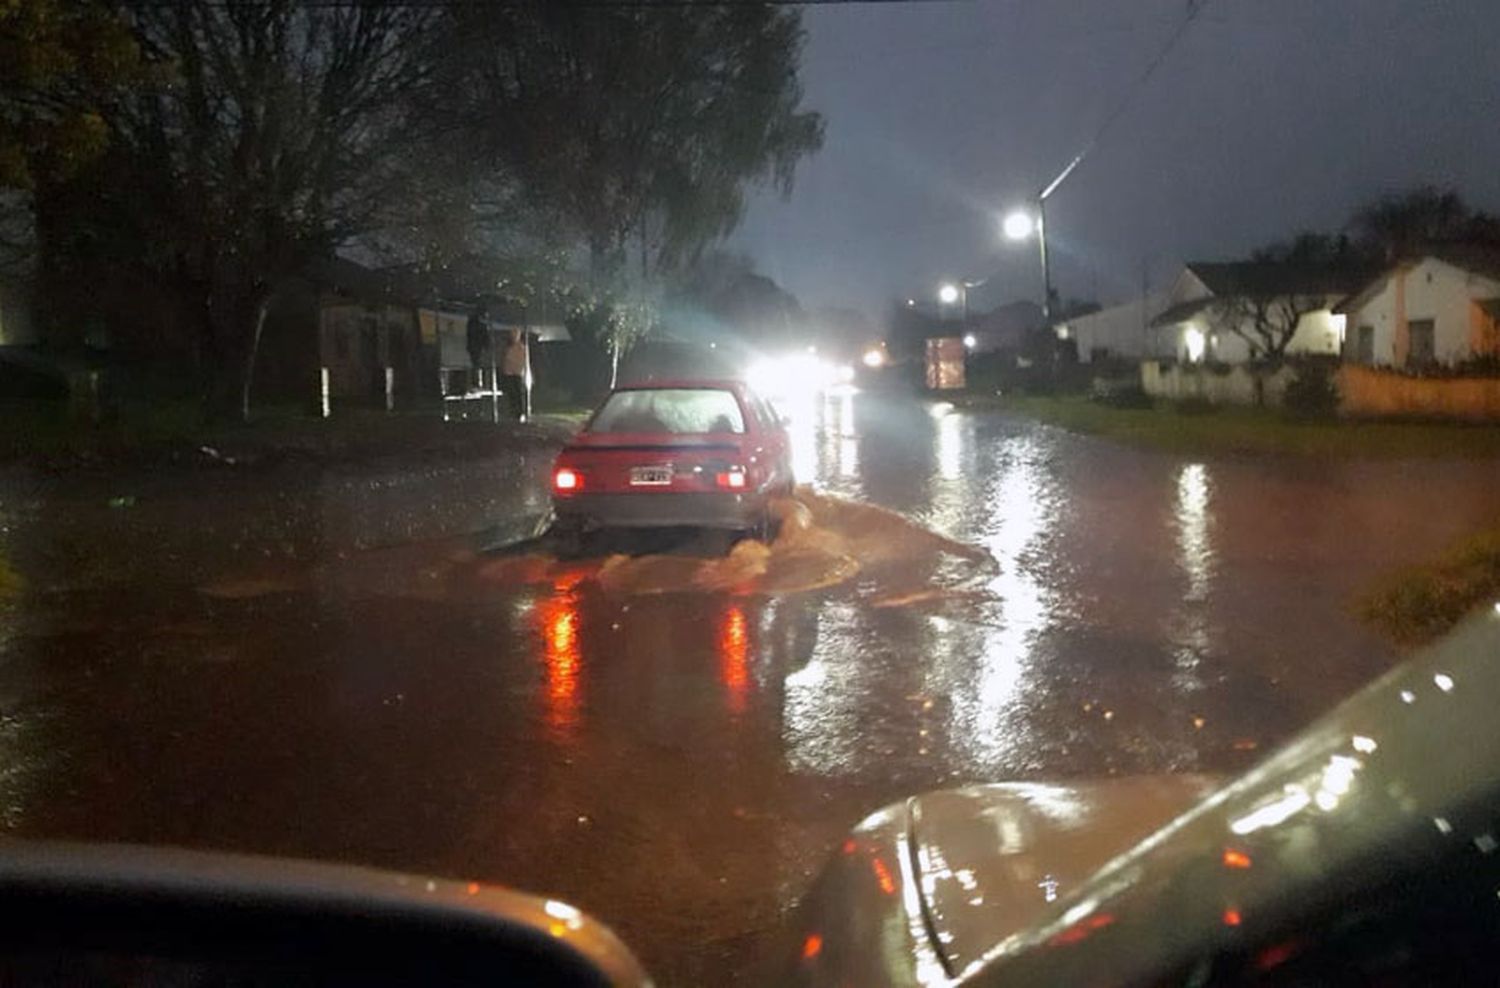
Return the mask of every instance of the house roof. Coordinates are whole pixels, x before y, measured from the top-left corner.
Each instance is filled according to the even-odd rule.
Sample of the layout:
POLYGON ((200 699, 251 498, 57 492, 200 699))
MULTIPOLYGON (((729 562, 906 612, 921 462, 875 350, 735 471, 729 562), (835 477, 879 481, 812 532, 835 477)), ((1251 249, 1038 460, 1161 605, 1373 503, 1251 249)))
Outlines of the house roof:
POLYGON ((466 259, 437 270, 408 265, 374 269, 343 257, 335 256, 318 260, 307 266, 306 275, 314 283, 365 304, 386 304, 414 306, 466 313, 482 302, 492 328, 505 329, 527 327, 544 341, 569 340, 570 335, 562 323, 557 306, 550 312, 529 312, 523 304, 495 293, 493 272, 483 266, 479 259, 466 259))
POLYGON ((1500 245, 1460 243, 1430 245, 1388 265, 1377 274, 1369 278, 1332 310, 1336 313, 1348 313, 1358 310, 1380 291, 1395 272, 1412 268, 1429 258, 1437 259, 1467 272, 1500 281, 1500 245))
POLYGON ((1150 326, 1156 328, 1183 322, 1199 314, 1209 308, 1217 300, 1212 297, 1191 300, 1173 305, 1150 320, 1150 326))
POLYGON ((1420 255, 1431 256, 1469 272, 1500 281, 1500 245, 1451 243, 1434 245, 1420 255))
POLYGON ((1371 271, 1364 267, 1310 265, 1277 261, 1244 261, 1240 262, 1190 262, 1186 266, 1214 296, 1306 294, 1344 295, 1356 290, 1369 279, 1371 271))

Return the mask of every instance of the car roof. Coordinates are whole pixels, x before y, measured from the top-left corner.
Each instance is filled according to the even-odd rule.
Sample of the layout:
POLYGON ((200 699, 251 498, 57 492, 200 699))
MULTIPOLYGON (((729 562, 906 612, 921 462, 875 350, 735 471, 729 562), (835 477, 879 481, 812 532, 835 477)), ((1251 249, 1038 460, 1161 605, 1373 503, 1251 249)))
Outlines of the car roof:
POLYGON ((744 380, 722 378, 663 378, 617 385, 612 391, 626 391, 684 389, 726 390, 742 394, 750 389, 744 380))

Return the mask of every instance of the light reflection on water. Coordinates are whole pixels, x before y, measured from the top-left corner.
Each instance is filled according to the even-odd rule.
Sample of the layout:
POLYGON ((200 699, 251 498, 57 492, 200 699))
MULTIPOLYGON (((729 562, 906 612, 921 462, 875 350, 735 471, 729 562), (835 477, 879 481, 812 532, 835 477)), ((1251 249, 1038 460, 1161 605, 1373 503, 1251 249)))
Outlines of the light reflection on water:
POLYGON ((823 612, 809 662, 784 678, 782 739, 786 759, 792 769, 823 775, 837 775, 857 769, 865 759, 860 727, 862 697, 857 685, 862 680, 858 667, 864 658, 861 639, 866 632, 852 603, 844 601, 830 601, 823 612))
POLYGON ((580 612, 574 588, 560 580, 552 594, 540 603, 533 612, 538 617, 542 641, 545 682, 544 720, 550 733, 560 742, 572 741, 577 729, 579 718, 579 691, 582 674, 582 658, 580 612))
POLYGON ((1212 647, 1213 637, 1209 623, 1208 608, 1216 570, 1216 560, 1211 538, 1211 514, 1212 478, 1207 466, 1200 462, 1182 465, 1177 477, 1174 517, 1179 562, 1187 584, 1187 593, 1174 614, 1172 644, 1175 667, 1173 685, 1184 693, 1199 690, 1203 686, 1199 665, 1212 647))
POLYGON ((1013 713, 1021 684, 1033 663, 1038 636, 1058 619, 1058 593, 1038 573, 1040 549, 1057 525, 1061 499, 1044 477, 1040 452, 1033 438, 1007 440, 1000 472, 984 488, 988 512, 983 529, 983 542, 1000 567, 988 586, 998 599, 986 624, 975 691, 966 704, 955 703, 954 737, 966 739, 980 760, 993 764, 1020 740, 1005 726, 1013 713))
POLYGON ((791 447, 793 472, 799 483, 811 482, 819 473, 819 439, 825 432, 823 424, 824 400, 817 394, 791 394, 777 398, 776 408, 788 421, 787 429, 791 447))
POLYGON ((750 652, 749 623, 744 610, 738 603, 731 603, 721 614, 718 631, 718 643, 720 676, 726 690, 728 706, 731 713, 738 714, 744 711, 750 682, 748 661, 750 652))
POLYGON ((1209 515, 1210 481, 1208 470, 1204 464, 1194 463, 1182 466, 1177 479, 1176 516, 1178 524, 1178 544, 1184 570, 1189 580, 1189 600, 1202 601, 1207 597, 1213 573, 1213 551, 1209 539, 1209 515))

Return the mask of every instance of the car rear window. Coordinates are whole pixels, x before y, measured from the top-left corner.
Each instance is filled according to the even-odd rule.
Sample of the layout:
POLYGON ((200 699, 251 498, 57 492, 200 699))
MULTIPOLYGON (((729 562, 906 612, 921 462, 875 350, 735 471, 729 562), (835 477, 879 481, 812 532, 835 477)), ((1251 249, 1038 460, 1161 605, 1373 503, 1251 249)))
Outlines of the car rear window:
POLYGON ((716 389, 643 389, 615 392, 604 404, 589 427, 591 433, 640 433, 661 432, 679 434, 706 433, 743 433, 746 425, 740 407, 732 392, 716 389))

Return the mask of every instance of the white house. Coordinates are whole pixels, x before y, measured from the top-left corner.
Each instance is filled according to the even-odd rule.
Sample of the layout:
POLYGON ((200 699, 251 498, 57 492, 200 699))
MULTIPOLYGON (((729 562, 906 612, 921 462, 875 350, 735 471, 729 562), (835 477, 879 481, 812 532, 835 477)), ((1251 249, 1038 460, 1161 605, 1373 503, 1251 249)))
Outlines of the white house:
POLYGON ((1233 364, 1246 362, 1256 356, 1251 341, 1257 338, 1247 318, 1236 332, 1222 306, 1240 299, 1297 299, 1299 309, 1305 309, 1285 353, 1339 355, 1343 346, 1345 318, 1332 309, 1362 283, 1361 272, 1277 262, 1250 261, 1223 263, 1194 262, 1186 265, 1169 293, 1167 307, 1150 322, 1155 335, 1152 352, 1188 363, 1216 362, 1233 364))
POLYGON ((1344 354, 1346 360, 1360 364, 1409 368, 1456 363, 1478 356, 1500 354, 1500 249, 1480 246, 1437 247, 1391 266, 1338 306, 1336 312, 1347 317, 1349 329, 1344 354))
POLYGON ((1167 305, 1167 296, 1159 294, 1153 294, 1068 320, 1056 326, 1060 339, 1075 339, 1080 362, 1086 363, 1107 358, 1122 358, 1137 360, 1152 354, 1150 323, 1152 317, 1167 305))

